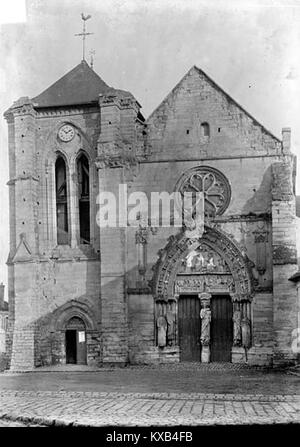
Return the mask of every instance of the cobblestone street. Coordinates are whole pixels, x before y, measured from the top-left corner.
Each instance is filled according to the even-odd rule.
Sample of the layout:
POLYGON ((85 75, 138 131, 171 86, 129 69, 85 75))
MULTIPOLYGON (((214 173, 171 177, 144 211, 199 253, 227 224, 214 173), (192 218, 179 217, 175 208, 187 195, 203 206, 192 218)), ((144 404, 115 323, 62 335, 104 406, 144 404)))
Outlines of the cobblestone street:
POLYGON ((206 367, 182 365, 147 367, 107 368, 96 371, 83 367, 80 371, 69 368, 44 368, 36 372, 19 374, 1 373, 0 379, 0 427, 15 424, 40 425, 127 426, 196 425, 209 426, 217 424, 255 424, 300 423, 300 377, 278 372, 261 370, 257 368, 242 368, 214 365, 206 367))
POLYGON ((25 422, 50 425, 76 425, 91 426, 124 425, 128 426, 171 425, 203 425, 226 424, 254 424, 300 422, 300 396, 271 396, 208 394, 161 393, 145 394, 132 393, 126 394, 115 393, 45 392, 7 392, 0 393, 1 417, 7 417, 25 422))

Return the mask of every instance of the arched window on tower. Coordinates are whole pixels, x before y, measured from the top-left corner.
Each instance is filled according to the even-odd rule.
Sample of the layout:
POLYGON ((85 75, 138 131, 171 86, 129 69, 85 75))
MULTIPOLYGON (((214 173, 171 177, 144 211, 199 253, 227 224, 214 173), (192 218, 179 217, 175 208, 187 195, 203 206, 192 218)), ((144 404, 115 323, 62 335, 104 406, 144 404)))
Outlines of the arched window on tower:
POLYGON ((55 169, 56 191, 56 206, 57 228, 57 243, 60 245, 67 244, 69 243, 68 220, 68 196, 66 176, 66 165, 64 159, 60 156, 56 159, 55 169))
POLYGON ((207 139, 209 138, 210 134, 210 128, 208 123, 207 122, 203 122, 202 124, 201 122, 201 136, 207 139))
POLYGON ((90 244, 90 205, 89 182, 89 165, 87 157, 83 154, 81 154, 77 161, 78 185, 79 209, 80 244, 90 244))

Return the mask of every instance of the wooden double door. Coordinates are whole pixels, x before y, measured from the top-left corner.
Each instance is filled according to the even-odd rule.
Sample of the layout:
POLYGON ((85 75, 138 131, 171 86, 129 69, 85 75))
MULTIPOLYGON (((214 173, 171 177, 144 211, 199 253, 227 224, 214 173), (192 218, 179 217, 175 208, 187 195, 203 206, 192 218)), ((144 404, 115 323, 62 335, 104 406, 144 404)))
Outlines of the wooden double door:
MULTIPOLYGON (((178 303, 178 327, 179 343, 181 354, 181 361, 199 362, 201 358, 201 344, 200 340, 201 332, 201 323, 200 314, 201 306, 200 301, 197 295, 180 295, 178 303)), ((210 362, 231 362, 231 351, 233 339, 232 304, 231 299, 229 295, 213 295, 211 302, 211 312, 210 341, 210 362)))

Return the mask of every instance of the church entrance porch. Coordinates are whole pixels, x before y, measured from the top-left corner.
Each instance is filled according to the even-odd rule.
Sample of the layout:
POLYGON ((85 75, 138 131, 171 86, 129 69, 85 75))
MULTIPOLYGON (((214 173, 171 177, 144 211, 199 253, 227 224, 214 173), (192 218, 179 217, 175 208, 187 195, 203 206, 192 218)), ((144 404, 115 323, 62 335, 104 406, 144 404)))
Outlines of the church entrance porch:
POLYGON ((66 364, 87 364, 86 334, 86 329, 84 324, 82 320, 78 317, 74 317, 69 320, 66 328, 65 335, 66 357, 66 364))
POLYGON ((248 260, 233 241, 216 229, 207 228, 201 238, 191 239, 179 234, 169 240, 166 248, 162 251, 156 267, 154 280, 155 310, 157 333, 156 339, 161 362, 164 362, 164 353, 170 350, 178 348, 177 361, 198 362, 204 363, 215 362, 227 363, 234 362, 247 362, 247 355, 252 346, 252 308, 251 303, 253 295, 250 265, 248 260), (170 326, 168 319, 168 314, 170 310, 175 314, 170 326), (157 337, 160 330, 164 337, 157 337))

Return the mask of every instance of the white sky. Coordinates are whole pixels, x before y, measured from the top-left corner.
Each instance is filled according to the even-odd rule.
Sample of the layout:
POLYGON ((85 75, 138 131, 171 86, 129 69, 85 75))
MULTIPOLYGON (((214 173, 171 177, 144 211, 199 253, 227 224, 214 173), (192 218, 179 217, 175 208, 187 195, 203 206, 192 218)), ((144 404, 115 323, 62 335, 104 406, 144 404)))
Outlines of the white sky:
MULTIPOLYGON (((292 142, 296 155, 300 145, 300 4, 299 0, 109 0, 10 0, 0 2, 0 97, 0 280, 7 284, 6 263, 8 251, 8 168, 6 123, 3 118, 3 112, 20 96, 36 96, 81 61, 81 39, 73 36, 82 30, 80 13, 92 14, 92 18, 87 21, 88 31, 95 33, 87 38, 87 55, 91 49, 96 50, 94 69, 110 86, 131 91, 142 105, 142 113, 147 117, 192 66, 196 65, 202 69, 259 121, 277 136, 281 138, 281 127, 292 127, 292 142)), ((300 193, 300 173, 297 185, 300 193)))

